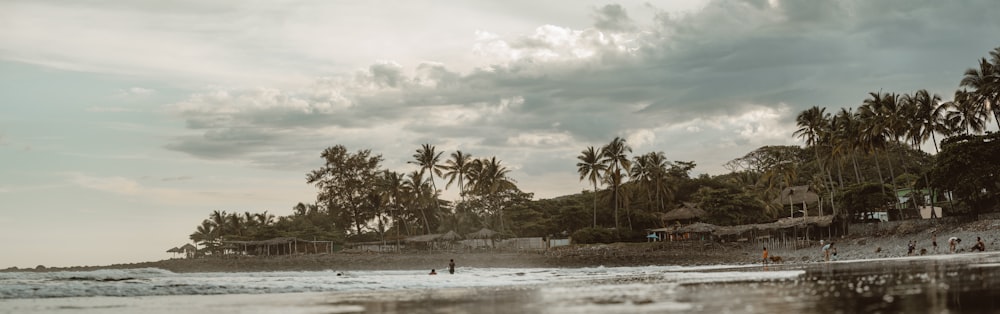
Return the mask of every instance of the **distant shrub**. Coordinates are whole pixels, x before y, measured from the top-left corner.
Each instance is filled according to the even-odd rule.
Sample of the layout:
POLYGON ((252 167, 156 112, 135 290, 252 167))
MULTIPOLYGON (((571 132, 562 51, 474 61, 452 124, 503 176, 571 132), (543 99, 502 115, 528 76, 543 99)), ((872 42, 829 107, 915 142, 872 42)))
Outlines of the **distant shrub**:
POLYGON ((617 242, 618 236, 614 230, 603 228, 585 228, 575 231, 572 235, 572 240, 574 244, 610 243, 617 242))

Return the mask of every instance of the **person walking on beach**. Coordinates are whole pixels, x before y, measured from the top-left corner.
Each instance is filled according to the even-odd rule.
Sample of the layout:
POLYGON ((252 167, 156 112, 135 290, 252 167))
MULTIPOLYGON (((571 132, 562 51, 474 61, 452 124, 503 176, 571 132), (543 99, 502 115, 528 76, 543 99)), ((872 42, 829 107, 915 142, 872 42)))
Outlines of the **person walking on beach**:
POLYGON ((766 247, 763 248, 762 261, 764 265, 765 263, 765 266, 768 262, 769 255, 768 251, 766 247))
POLYGON ((454 274, 455 272, 455 263, 453 259, 451 259, 449 263, 449 272, 450 274, 454 274))
POLYGON ((915 241, 911 240, 908 244, 908 255, 913 255, 915 250, 915 241))
POLYGON ((950 237, 948 241, 949 245, 950 253, 955 253, 956 249, 956 247, 961 241, 961 239, 956 237, 950 237))
POLYGON ((824 254, 825 260, 826 262, 830 261, 831 255, 831 249, 833 248, 834 242, 831 241, 831 242, 823 246, 822 250, 824 254))

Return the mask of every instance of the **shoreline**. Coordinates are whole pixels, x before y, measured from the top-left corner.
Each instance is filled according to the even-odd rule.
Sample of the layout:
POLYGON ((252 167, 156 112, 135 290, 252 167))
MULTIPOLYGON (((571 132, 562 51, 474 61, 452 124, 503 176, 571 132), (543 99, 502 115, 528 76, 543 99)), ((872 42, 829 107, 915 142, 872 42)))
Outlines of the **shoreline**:
MULTIPOLYGON (((470 251, 425 251, 394 253, 356 252, 340 252, 325 254, 270 256, 237 256, 165 259, 158 261, 97 266, 53 267, 42 269, 26 268, 0 270, 0 272, 36 272, 87 271, 107 269, 157 268, 179 273, 220 272, 316 271, 411 270, 447 269, 448 260, 454 259, 458 267, 503 268, 564 268, 634 266, 695 266, 760 264, 760 249, 746 243, 722 243, 711 241, 677 241, 575 245, 553 248, 544 252, 470 251)), ((1000 243, 1000 219, 985 219, 966 223, 939 224, 931 228, 917 229, 903 224, 878 236, 851 236, 834 239, 839 252, 837 261, 851 261, 920 256, 919 254, 907 255, 906 247, 910 240, 917 242, 917 252, 926 248, 926 256, 949 255, 947 239, 953 235, 963 239, 956 254, 967 254, 978 236, 983 238, 987 252, 995 251, 1000 243), (934 252, 931 242, 932 232, 937 234, 938 250, 934 252)), ((789 250, 771 250, 771 256, 782 256, 784 265, 808 264, 822 262, 819 242, 815 241, 814 245, 789 250)))

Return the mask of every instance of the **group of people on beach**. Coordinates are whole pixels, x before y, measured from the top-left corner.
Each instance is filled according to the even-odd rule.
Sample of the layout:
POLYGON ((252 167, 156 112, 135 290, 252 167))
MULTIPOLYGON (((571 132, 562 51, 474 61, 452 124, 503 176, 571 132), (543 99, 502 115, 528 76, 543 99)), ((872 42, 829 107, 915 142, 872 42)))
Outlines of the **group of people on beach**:
MULTIPOLYGON (((837 260, 837 249, 834 245, 834 242, 824 243, 824 240, 820 240, 821 250, 825 261, 837 260)), ((954 254, 962 240, 957 237, 952 237, 948 238, 949 252, 954 254)), ((976 237, 976 242, 970 249, 970 251, 977 251, 981 252, 985 251, 985 244, 980 237, 976 237)), ((917 242, 912 240, 908 242, 907 251, 907 255, 913 255, 916 251, 917 242)), ((767 264, 771 258, 766 247, 763 247, 762 263, 767 264)), ((937 252, 937 248, 936 233, 932 233, 932 246, 935 252, 937 252)), ((920 255, 924 255, 926 253, 926 249, 921 249, 920 255)))

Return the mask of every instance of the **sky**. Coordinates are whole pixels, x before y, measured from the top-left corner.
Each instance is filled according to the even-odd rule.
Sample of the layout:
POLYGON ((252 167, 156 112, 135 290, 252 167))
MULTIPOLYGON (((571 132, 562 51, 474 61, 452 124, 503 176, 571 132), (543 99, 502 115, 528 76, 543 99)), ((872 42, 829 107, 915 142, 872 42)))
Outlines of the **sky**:
POLYGON ((723 164, 764 145, 802 145, 793 134, 796 114, 810 107, 856 107, 873 91, 910 93, 923 88, 950 100, 964 71, 1000 44, 1000 22, 995 1, 856 0, 486 1, 273 1, 224 1, 0 0, 0 243, 4 243, 0 267, 99 265, 153 261, 172 257, 166 250, 187 243, 196 226, 214 210, 289 215, 294 204, 314 202, 317 188, 306 184, 305 173, 321 166, 320 151, 340 144, 351 150, 370 149, 384 157, 384 168, 404 172, 417 169, 407 163, 420 144, 429 143, 446 156, 455 150, 502 160, 521 189, 540 199, 576 193, 589 188, 576 174, 576 157, 588 146, 602 146, 615 137, 625 138, 635 154, 663 151, 670 161, 696 161, 695 174, 723 174, 723 164))

